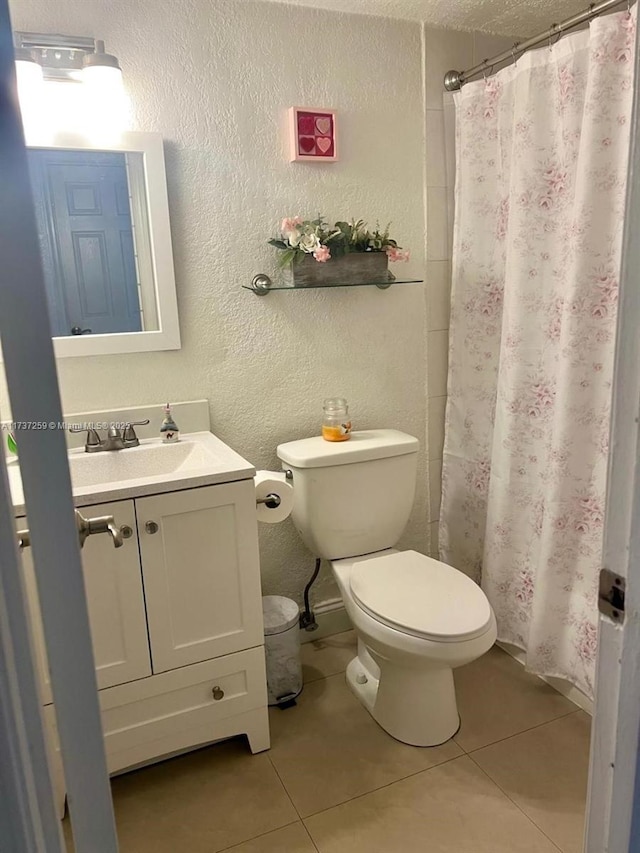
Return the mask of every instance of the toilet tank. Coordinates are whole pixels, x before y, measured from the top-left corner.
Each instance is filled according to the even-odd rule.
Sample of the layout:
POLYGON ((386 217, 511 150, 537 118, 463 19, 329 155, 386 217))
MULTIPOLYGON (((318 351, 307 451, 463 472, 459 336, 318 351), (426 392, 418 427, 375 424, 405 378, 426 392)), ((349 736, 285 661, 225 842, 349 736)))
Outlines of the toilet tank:
POLYGON ((300 536, 315 556, 332 560, 366 554, 392 547, 396 544, 408 522, 415 497, 418 439, 399 431, 386 429, 353 432, 350 440, 343 442, 328 442, 319 436, 278 445, 277 454, 284 468, 293 473, 294 503, 291 517, 300 536))

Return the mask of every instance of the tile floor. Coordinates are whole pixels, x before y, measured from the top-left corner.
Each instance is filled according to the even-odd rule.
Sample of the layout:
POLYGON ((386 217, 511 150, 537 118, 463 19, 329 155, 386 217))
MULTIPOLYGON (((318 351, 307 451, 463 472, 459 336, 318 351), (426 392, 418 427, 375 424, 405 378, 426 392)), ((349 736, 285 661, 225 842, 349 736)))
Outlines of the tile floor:
POLYGON ((252 757, 243 739, 225 742, 114 779, 112 785, 122 853, 311 853, 551 853, 581 852, 588 758, 590 717, 496 648, 480 660, 455 672, 462 726, 454 741, 433 749, 419 749, 400 744, 384 733, 354 698, 345 684, 344 669, 356 650, 352 631, 303 646, 305 688, 294 709, 271 711, 272 750, 252 757))

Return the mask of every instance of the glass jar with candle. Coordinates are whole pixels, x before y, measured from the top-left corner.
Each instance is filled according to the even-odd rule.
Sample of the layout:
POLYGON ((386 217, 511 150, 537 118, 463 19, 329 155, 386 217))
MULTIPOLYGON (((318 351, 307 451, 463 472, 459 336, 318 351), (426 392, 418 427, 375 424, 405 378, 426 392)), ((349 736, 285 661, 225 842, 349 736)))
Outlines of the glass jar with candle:
POLYGON ((344 441, 349 439, 351 435, 351 423, 347 401, 343 398, 329 398, 324 400, 323 411, 322 436, 326 441, 344 441))

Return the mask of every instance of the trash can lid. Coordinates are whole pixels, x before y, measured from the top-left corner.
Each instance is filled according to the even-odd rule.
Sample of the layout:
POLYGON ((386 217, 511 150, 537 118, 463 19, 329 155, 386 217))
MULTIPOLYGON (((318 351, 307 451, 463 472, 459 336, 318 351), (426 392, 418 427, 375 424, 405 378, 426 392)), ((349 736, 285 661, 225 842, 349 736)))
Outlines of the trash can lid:
POLYGON ((289 629, 299 623, 299 608, 295 601, 286 597, 274 595, 269 595, 262 598, 263 615, 264 623, 264 632, 265 636, 281 633, 289 629))

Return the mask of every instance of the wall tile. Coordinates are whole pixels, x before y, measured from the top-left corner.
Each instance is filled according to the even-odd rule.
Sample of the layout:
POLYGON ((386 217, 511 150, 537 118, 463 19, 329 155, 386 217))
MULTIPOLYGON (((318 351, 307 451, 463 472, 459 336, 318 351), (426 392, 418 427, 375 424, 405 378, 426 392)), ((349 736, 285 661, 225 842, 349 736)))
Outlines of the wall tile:
POLYGON ((444 92, 443 79, 446 72, 453 69, 458 70, 465 70, 473 64, 473 34, 460 32, 426 28, 426 103, 427 109, 442 109, 444 92))
POLYGON ((445 412, 447 397, 442 395, 441 397, 432 397, 428 399, 428 439, 429 461, 442 459, 443 451, 445 419, 445 412))
POLYGON ((446 187, 446 197, 445 201, 446 207, 446 228, 447 250, 448 258, 452 259, 453 255, 454 230, 455 218, 455 189, 452 185, 446 187))
POLYGON ((444 259, 443 261, 428 261, 426 285, 427 289, 427 322, 429 331, 449 329, 450 313, 451 285, 450 263, 444 259))
POLYGON ((447 191, 445 187, 428 187, 427 192, 427 260, 445 260, 449 258, 448 219, 447 198, 447 191))
MULTIPOLYGON (((473 64, 474 66, 482 62, 486 59, 490 59, 502 52, 511 48, 516 41, 523 40, 516 37, 506 37, 489 35, 476 32, 473 35, 473 64)), ((508 64, 508 60, 507 62, 495 66, 494 69, 496 71, 508 64)))
POLYGON ((450 187, 454 187, 455 181, 455 105, 452 93, 448 93, 445 97, 444 101, 443 118, 443 131, 445 158, 446 180, 446 186, 450 187))
POLYGON ((442 187, 447 185, 447 177, 445 155, 445 139, 443 110, 430 109, 426 111, 426 149, 427 171, 427 187, 442 187))
POLYGON ((439 521, 434 521, 429 524, 430 534, 430 555, 435 559, 439 559, 439 521))
POLYGON ((434 331, 428 333, 427 353, 428 363, 428 397, 434 397, 445 396, 447 392, 448 348, 448 331, 444 330, 442 331, 434 331))
POLYGON ((441 502, 441 490, 442 460, 435 460, 430 463, 429 468, 430 498, 430 522, 434 522, 439 519, 441 502))

